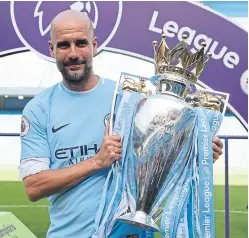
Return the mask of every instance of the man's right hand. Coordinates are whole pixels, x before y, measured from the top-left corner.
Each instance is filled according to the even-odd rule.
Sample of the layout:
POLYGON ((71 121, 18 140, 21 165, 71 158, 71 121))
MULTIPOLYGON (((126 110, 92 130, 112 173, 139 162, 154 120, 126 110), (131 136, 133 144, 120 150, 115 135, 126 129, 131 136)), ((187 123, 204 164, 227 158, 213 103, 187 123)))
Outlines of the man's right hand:
POLYGON ((64 191, 71 188, 75 186, 94 173, 99 171, 101 169, 111 166, 114 161, 121 159, 122 148, 121 137, 119 136, 109 136, 109 126, 107 126, 105 132, 104 138, 101 147, 99 151, 95 156, 90 159, 84 160, 77 164, 64 168, 58 169, 44 170, 36 174, 25 177, 23 181, 24 182, 25 190, 28 196, 31 201, 36 201, 42 198, 47 197, 56 193, 64 191))
POLYGON ((109 122, 107 126, 106 126, 104 138, 102 142, 102 144, 99 151, 94 158, 93 158, 99 170, 100 169, 110 167, 114 161, 122 159, 121 158, 122 148, 121 137, 119 136, 113 136, 109 135, 109 122))

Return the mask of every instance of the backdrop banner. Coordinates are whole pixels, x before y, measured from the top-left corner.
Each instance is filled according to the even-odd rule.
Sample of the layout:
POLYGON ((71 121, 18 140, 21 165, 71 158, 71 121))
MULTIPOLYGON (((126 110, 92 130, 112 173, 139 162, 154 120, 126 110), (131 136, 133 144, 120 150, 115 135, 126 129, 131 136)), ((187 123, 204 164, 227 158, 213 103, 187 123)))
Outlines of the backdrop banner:
POLYGON ((0 56, 3 56, 28 49, 35 52, 45 59, 53 61, 49 56, 48 45, 50 25, 51 20, 60 12, 69 9, 87 12, 92 21, 95 29, 95 33, 98 38, 99 52, 104 49, 122 53, 133 56, 153 62, 153 49, 151 41, 160 39, 160 35, 163 30, 166 35, 169 47, 176 45, 184 32, 189 36, 187 42, 192 53, 199 49, 203 40, 207 42, 206 52, 211 52, 213 59, 209 61, 208 65, 201 76, 200 80, 203 86, 219 91, 230 93, 230 105, 236 110, 232 110, 245 126, 248 119, 248 103, 247 96, 248 78, 247 74, 248 62, 248 35, 247 31, 236 25, 223 16, 203 6, 188 2, 97 2, 92 1, 70 2, 47 2, 43 1, 35 2, 14 2, 0 2, 0 31, 3 37, 0 40, 0 56))

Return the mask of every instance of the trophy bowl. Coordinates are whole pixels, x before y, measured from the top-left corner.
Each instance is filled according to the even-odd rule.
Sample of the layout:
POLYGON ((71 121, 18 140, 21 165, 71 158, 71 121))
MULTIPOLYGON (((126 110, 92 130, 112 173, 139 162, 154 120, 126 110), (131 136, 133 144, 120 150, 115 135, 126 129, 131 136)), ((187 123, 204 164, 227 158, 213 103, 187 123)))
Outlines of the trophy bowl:
MULTIPOLYGON (((137 104, 132 129, 132 154, 135 165, 135 172, 137 195, 136 214, 126 214, 118 218, 121 221, 148 229, 154 231, 160 231, 153 219, 149 216, 154 202, 168 176, 173 165, 194 127, 195 117, 195 113, 192 107, 179 97, 167 94, 160 94, 156 95, 152 95, 146 98, 141 99, 137 104)), ((186 152, 186 159, 189 152, 188 149, 186 152)), ((180 167, 183 170, 185 166, 180 167)), ((182 173, 179 170, 179 175, 182 173)))

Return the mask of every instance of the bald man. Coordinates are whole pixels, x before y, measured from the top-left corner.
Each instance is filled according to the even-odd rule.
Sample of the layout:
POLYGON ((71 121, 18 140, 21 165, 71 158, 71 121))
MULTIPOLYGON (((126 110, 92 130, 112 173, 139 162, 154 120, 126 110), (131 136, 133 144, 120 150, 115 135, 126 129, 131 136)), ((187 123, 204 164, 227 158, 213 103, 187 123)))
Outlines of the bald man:
POLYGON ((51 25, 51 40, 49 46, 51 56, 55 58, 58 68, 62 75, 63 81, 46 90, 28 103, 23 112, 21 142, 21 162, 19 168, 26 192, 31 202, 47 197, 51 205, 49 209, 51 224, 46 237, 53 238, 71 237, 76 238, 89 237, 93 236, 95 215, 101 198, 101 194, 108 171, 108 169, 115 160, 119 160, 122 150, 120 136, 109 136, 106 126, 106 119, 111 110, 111 104, 115 85, 114 81, 102 78, 93 73, 92 62, 97 50, 97 43, 90 20, 85 14, 75 11, 65 11, 56 16, 51 25))
MULTIPOLYGON (((107 119, 110 112, 115 85, 114 81, 108 80, 94 74, 92 63, 97 51, 97 39, 94 35, 94 31, 90 19, 83 13, 69 10, 61 13, 54 18, 51 25, 51 39, 49 43, 50 54, 56 61, 57 66, 63 78, 61 82, 46 90, 28 103, 23 111, 21 141, 21 162, 19 168, 20 174, 23 181, 26 193, 32 202, 46 197, 51 204, 49 211, 51 224, 47 234, 47 238, 87 238, 92 236, 94 232, 94 221, 101 197, 102 190, 110 167, 113 162, 120 159, 122 150, 121 140, 119 136, 108 135, 107 119)), ((218 142, 215 153, 221 153, 221 147, 218 142)), ((115 235, 111 237, 121 237, 115 235)))

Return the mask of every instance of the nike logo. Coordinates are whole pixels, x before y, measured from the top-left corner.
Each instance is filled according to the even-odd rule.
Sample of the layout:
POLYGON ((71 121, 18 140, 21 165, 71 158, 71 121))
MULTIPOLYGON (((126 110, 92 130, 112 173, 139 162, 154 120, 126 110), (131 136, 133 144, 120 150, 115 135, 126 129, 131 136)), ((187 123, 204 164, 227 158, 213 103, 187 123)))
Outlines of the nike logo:
POLYGON ((55 129, 53 125, 52 131, 53 133, 57 133, 56 132, 70 124, 69 122, 68 124, 66 124, 57 128, 56 127, 55 129))

